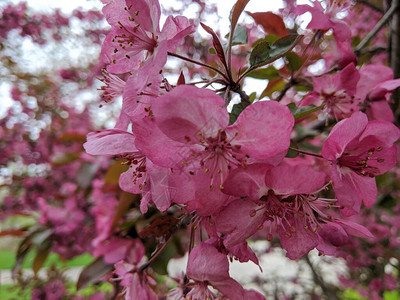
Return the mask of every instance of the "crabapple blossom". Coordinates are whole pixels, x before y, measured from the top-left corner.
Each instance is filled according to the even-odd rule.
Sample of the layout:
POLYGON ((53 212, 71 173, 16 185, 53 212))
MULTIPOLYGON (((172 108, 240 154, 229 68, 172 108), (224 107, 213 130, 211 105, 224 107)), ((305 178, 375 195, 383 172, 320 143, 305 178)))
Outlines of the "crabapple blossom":
POLYGON ((364 65, 360 70, 360 80, 357 85, 356 97, 363 101, 366 108, 366 113, 370 121, 371 120, 381 120, 393 122, 394 120, 393 113, 390 108, 388 100, 390 93, 400 86, 400 79, 393 79, 393 71, 388 67, 381 65, 374 64, 372 65, 364 65))
POLYGON ((328 114, 338 119, 346 118, 351 116, 353 112, 360 110, 359 104, 360 100, 355 97, 357 84, 360 78, 358 71, 353 63, 351 63, 338 73, 331 75, 324 75, 320 77, 312 77, 314 87, 314 91, 308 94, 302 101, 301 106, 313 104, 318 105, 325 104, 324 111, 328 114))
MULTIPOLYGON (((295 165, 283 164, 275 167, 262 164, 253 164, 244 169, 236 169, 228 177, 225 183, 224 193, 230 194, 241 198, 229 203, 226 209, 216 216, 216 231, 224 234, 224 246, 229 247, 244 241, 264 227, 268 228, 266 239, 271 240, 274 235, 279 235, 282 246, 287 252, 287 256, 292 259, 298 259, 315 247, 319 250, 321 245, 320 240, 324 240, 324 233, 321 238, 319 231, 321 227, 327 231, 329 227, 338 228, 344 232, 345 230, 339 220, 325 211, 336 204, 332 200, 321 198, 313 195, 318 193, 324 187, 325 175, 305 165, 299 164, 295 165)), ((371 237, 368 231, 360 226, 360 233, 349 230, 350 234, 358 236, 371 237)), ((339 238, 328 233, 333 241, 339 238)))
POLYGON ((168 171, 155 165, 150 161, 147 160, 145 155, 135 147, 135 135, 125 131, 117 129, 109 129, 101 131, 89 133, 84 147, 89 154, 96 155, 118 155, 121 159, 126 161, 123 163, 129 166, 128 170, 122 173, 119 180, 120 188, 128 192, 138 194, 143 193, 143 197, 141 203, 141 212, 146 213, 149 202, 153 202, 161 211, 165 211, 170 205, 170 198, 160 186, 168 175, 168 171))
POLYGON ((109 64, 107 70, 113 73, 124 73, 138 69, 141 64, 152 55, 152 61, 161 61, 165 63, 168 51, 173 52, 180 43, 184 36, 193 32, 193 27, 189 22, 186 17, 180 16, 175 17, 169 16, 165 22, 161 32, 159 28, 159 24, 161 12, 158 0, 117 0, 109 3, 103 10, 105 16, 112 27, 103 44, 102 53, 102 57, 103 61, 109 64))
POLYGON ((207 288, 210 285, 220 292, 229 299, 234 300, 266 299, 261 295, 254 291, 247 291, 236 281, 229 276, 229 265, 227 257, 221 253, 214 247, 206 242, 202 242, 195 247, 190 253, 186 273, 188 278, 194 281, 194 285, 188 284, 191 288, 189 292, 185 296, 193 300, 212 299, 218 299, 217 295, 216 295, 207 288))
POLYGON ((348 0, 334 0, 325 2, 326 7, 324 8, 318 0, 312 1, 313 6, 307 5, 298 5, 296 9, 296 14, 301 15, 309 11, 312 15, 312 19, 306 28, 326 31, 332 29, 335 37, 338 42, 345 41, 351 37, 351 32, 350 28, 347 23, 337 18, 337 14, 344 11, 348 10, 350 3, 348 0))
POLYGON ((33 249, 36 253, 33 265, 35 273, 43 266, 48 253, 54 252, 67 259, 87 252, 96 258, 82 270, 76 289, 98 282, 113 282, 113 295, 93 294, 90 299, 120 298, 131 299, 234 299, 265 299, 273 289, 275 298, 299 297, 303 299, 337 296, 343 287, 350 286, 364 296, 375 299, 396 288, 397 273, 388 267, 398 267, 399 225, 398 185, 400 170, 396 169, 399 111, 391 110, 399 101, 396 90, 400 85, 397 73, 384 65, 396 65, 394 55, 396 31, 384 28, 378 33, 372 29, 383 15, 381 26, 396 26, 396 18, 377 5, 363 10, 365 1, 331 0, 312 0, 309 5, 299 5, 293 0, 285 0, 286 7, 277 12, 246 12, 257 21, 252 24, 242 24, 239 18, 249 0, 237 0, 230 16, 231 27, 227 36, 221 37, 218 26, 200 24, 210 35, 192 34, 201 20, 218 11, 204 1, 187 0, 181 8, 161 6, 158 0, 102 0, 104 16, 111 28, 103 28, 101 13, 74 11, 71 15, 74 22, 57 11, 52 16, 36 13, 29 15, 29 5, 6 5, 1 13, 0 30, 2 65, 11 76, 6 81, 13 104, 0 119, 0 204, 2 221, 13 215, 28 215, 31 226, 0 229, 0 236, 13 235, 23 238, 18 248, 14 273, 35 298, 67 298, 83 300, 86 296, 70 294, 61 275, 50 275, 45 285, 37 275, 26 280, 17 274, 26 255, 33 249), (316 281, 300 295, 291 294, 288 281, 265 282, 265 273, 252 281, 265 295, 247 288, 229 274, 229 262, 253 262, 262 271, 264 256, 273 247, 284 248, 289 259, 298 260, 315 248, 320 256, 340 256, 349 268, 333 289, 306 258, 316 281), (87 66, 65 61, 40 75, 32 73, 14 48, 27 35, 33 44, 50 46, 48 36, 59 50, 69 28, 76 21, 83 26, 84 38, 78 42, 86 51, 87 40, 98 48, 85 52, 79 62, 87 62, 87 66), (101 99, 107 103, 97 120, 96 112, 82 99, 102 71, 101 99), (186 254, 189 258, 186 268, 176 280, 169 273, 168 259, 186 254), (95 131, 94 122, 117 113, 115 128, 95 131), (311 13, 311 21, 305 30, 297 16, 311 13), (258 79, 256 88, 248 95, 250 77, 258 79), (193 22, 179 12, 194 12, 193 22), (375 180, 376 176, 393 168, 393 172, 375 180), (122 108, 116 105, 115 98, 122 98, 122 108), (200 9, 197 13, 191 10, 192 3, 200 9), (171 279, 179 283, 175 289, 171 279), (97 51, 99 58, 91 57, 97 51))
POLYGON ((294 120, 288 109, 279 103, 266 101, 252 104, 242 112, 235 124, 228 126, 229 116, 224 106, 224 100, 211 91, 183 85, 175 88, 170 92, 154 100, 151 105, 152 120, 159 129, 153 131, 154 138, 146 139, 147 134, 139 133, 140 129, 136 129, 136 134, 142 136, 137 144, 142 150, 154 163, 164 167, 171 167, 184 172, 194 180, 205 172, 209 177, 209 189, 223 189, 222 183, 230 171, 238 167, 244 167, 250 162, 257 162, 275 159, 278 155, 282 158, 289 145, 290 133, 294 120), (164 149, 170 153, 176 151, 175 156, 168 155, 164 152, 156 151, 151 143, 156 137, 165 140, 164 149), (259 122, 263 125, 259 128, 257 127, 259 122), (164 139, 163 135, 169 137, 164 139))
POLYGON ((375 176, 384 173, 393 167, 397 162, 395 142, 400 138, 400 130, 390 122, 377 120, 372 121, 368 121, 367 116, 361 112, 356 112, 351 117, 337 123, 326 140, 322 148, 322 156, 330 161, 332 165, 331 170, 331 178, 333 182, 333 187, 343 215, 348 216, 358 213, 362 202, 368 207, 372 206, 375 202, 377 197, 377 190, 375 180, 375 176))

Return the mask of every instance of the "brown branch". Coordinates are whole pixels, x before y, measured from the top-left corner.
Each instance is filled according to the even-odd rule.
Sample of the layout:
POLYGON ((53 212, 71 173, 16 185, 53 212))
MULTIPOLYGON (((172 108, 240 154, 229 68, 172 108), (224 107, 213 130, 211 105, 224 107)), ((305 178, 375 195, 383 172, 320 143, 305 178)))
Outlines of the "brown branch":
POLYGON ((308 255, 304 255, 304 259, 308 265, 312 273, 313 277, 315 283, 320 286, 325 296, 329 299, 335 300, 339 300, 339 298, 337 295, 336 291, 325 283, 323 279, 318 272, 310 260, 308 255))
POLYGON ((368 33, 360 43, 359 43, 354 52, 358 55, 361 49, 365 47, 372 39, 383 27, 390 18, 394 17, 395 13, 398 9, 399 0, 393 0, 393 2, 390 8, 381 19, 380 19, 371 32, 368 33))
POLYGON ((189 58, 187 57, 182 56, 174 53, 168 52, 168 55, 171 56, 187 61, 192 63, 195 64, 202 66, 214 71, 215 72, 221 75, 228 81, 230 81, 228 77, 221 71, 214 67, 203 63, 189 58))
MULTIPOLYGON (((392 0, 391 6, 389 10, 395 7, 395 12, 392 18, 391 26, 390 31, 391 32, 390 37, 390 65, 392 69, 394 74, 394 78, 400 78, 400 57, 399 59, 400 51, 400 0, 392 0)), ((397 123, 400 123, 400 93, 398 88, 392 95, 393 102, 392 107, 397 123)))
POLYGON ((301 150, 296 148, 290 147, 289 148, 290 150, 303 154, 312 156, 320 158, 325 158, 322 155, 311 152, 301 150))

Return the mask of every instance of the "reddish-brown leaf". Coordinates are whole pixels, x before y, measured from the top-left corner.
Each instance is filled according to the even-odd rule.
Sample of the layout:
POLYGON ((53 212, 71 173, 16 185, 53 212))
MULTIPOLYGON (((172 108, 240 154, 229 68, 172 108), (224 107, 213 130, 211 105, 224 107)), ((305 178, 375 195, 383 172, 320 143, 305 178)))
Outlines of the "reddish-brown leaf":
POLYGON ((26 233, 23 231, 19 229, 7 229, 0 232, 0 237, 9 235, 12 236, 19 236, 17 237, 25 236, 26 233))
POLYGON ((267 86, 263 92, 261 94, 259 99, 261 99, 267 96, 270 97, 274 92, 279 91, 284 87, 285 83, 285 81, 281 78, 280 78, 273 80, 269 81, 267 86))
POLYGON ((266 33, 271 34, 278 35, 276 36, 282 37, 288 35, 288 32, 281 16, 279 16, 271 12, 259 12, 253 13, 246 11, 246 13, 250 15, 254 19, 257 24, 262 26, 264 29, 266 33))
POLYGON ((77 285, 77 290, 83 289, 84 288, 88 286, 89 284, 94 283, 98 281, 109 272, 113 269, 113 265, 105 263, 102 257, 99 257, 93 262, 84 268, 81 273, 78 280, 77 285))
POLYGON ((186 83, 184 75, 182 71, 181 72, 177 82, 177 85, 184 85, 186 83))
POLYGON ((114 216, 112 228, 113 227, 114 229, 117 225, 119 221, 126 213, 130 206, 133 201, 141 199, 139 194, 133 194, 123 191, 121 191, 119 202, 114 216))
POLYGON ((44 245, 45 246, 38 248, 35 257, 32 264, 32 268, 34 272, 34 274, 37 274, 44 264, 49 254, 50 249, 51 247, 51 243, 49 242, 44 245))
POLYGON ((239 18, 245 7, 248 3, 251 0, 238 0, 235 4, 231 12, 230 18, 231 22, 231 37, 233 37, 233 34, 237 24, 239 18))
POLYGON ((200 23, 204 30, 205 30, 210 34, 212 35, 213 39, 213 47, 215 48, 217 55, 222 63, 226 68, 226 61, 225 57, 224 50, 220 41, 218 37, 211 27, 208 26, 201 22, 202 23, 200 23))
POLYGON ((153 237, 158 238, 163 237, 166 239, 168 239, 179 220, 179 219, 169 215, 165 215, 156 219, 148 226, 141 231, 139 232, 139 236, 143 238, 146 237, 153 237))

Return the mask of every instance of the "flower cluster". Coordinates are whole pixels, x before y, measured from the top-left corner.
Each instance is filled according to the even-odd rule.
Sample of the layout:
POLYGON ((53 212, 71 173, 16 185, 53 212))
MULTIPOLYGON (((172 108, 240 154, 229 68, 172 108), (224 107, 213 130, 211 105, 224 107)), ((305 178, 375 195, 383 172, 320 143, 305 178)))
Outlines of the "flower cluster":
MULTIPOLYGON (((297 116, 279 101, 256 101, 252 103, 245 97, 240 85, 241 76, 235 81, 217 35, 203 23, 203 28, 213 36, 213 43, 222 67, 216 70, 222 78, 212 80, 226 86, 223 97, 213 90, 184 84, 181 78, 176 87, 161 79, 161 71, 169 53, 174 52, 184 36, 193 32, 193 27, 185 17, 168 17, 161 31, 159 27, 160 9, 157 0, 119 1, 108 2, 103 11, 112 28, 103 45, 102 58, 108 65, 105 74, 104 98, 108 103, 114 96, 123 95, 123 106, 116 128, 89 133, 84 147, 89 154, 118 156, 129 168, 120 175, 119 184, 123 191, 141 195, 140 209, 143 214, 153 205, 162 212, 177 213, 188 217, 193 226, 205 229, 208 240, 195 246, 190 253, 185 280, 173 294, 194 299, 213 299, 218 296, 208 289, 209 284, 222 295, 230 299, 263 299, 257 292, 245 290, 229 276, 227 255, 243 262, 251 260, 257 264, 257 258, 247 244, 247 239, 260 235, 270 241, 277 237, 290 259, 299 259, 315 247, 321 254, 334 255, 354 237, 373 238, 372 233, 365 227, 347 218, 359 213, 362 201, 368 208, 375 203, 377 196, 375 177, 391 169, 397 162, 395 142, 400 138, 400 131, 388 120, 394 120, 388 105, 389 95, 400 83, 385 66, 365 65, 360 69, 356 67, 357 60, 342 58, 339 63, 340 71, 312 78, 313 88, 303 99, 300 106, 319 105, 314 111, 322 109, 326 116, 340 121, 331 130, 329 136, 320 139, 321 155, 289 147, 299 134, 294 126, 297 116), (241 108, 226 109, 231 91, 241 95, 241 108), (291 158, 287 155, 289 148, 311 157, 291 158), (332 185, 334 193, 327 193, 332 185)), ((352 32, 345 21, 337 19, 337 13, 350 9, 348 1, 331 1, 324 9, 318 1, 314 1, 312 6, 300 5, 294 10, 298 16, 309 10, 313 17, 308 27, 316 31, 314 37, 320 38, 331 28, 339 48, 351 51, 347 44, 352 32)), ((142 271, 147 267, 136 267, 143 255, 129 264, 117 263, 115 273, 122 277, 128 299, 140 294, 147 299, 155 298, 145 282, 150 282, 142 271)), ((250 69, 255 67, 263 55, 256 45, 250 57, 250 69)), ((157 236, 160 241, 167 242, 176 223, 157 236)), ((307 118, 302 120, 306 124, 311 120, 307 118)))
MULTIPOLYGON (((106 281, 113 284, 113 298, 138 299, 234 299, 266 299, 269 287, 263 290, 261 276, 258 286, 243 286, 230 271, 230 261, 249 262, 264 269, 263 258, 251 242, 262 240, 270 247, 280 247, 289 259, 312 263, 307 256, 311 250, 320 255, 341 257, 349 268, 340 279, 342 287, 349 287, 372 299, 379 299, 385 291, 395 289, 399 255, 397 250, 399 230, 397 198, 399 179, 397 141, 400 137, 398 102, 396 90, 400 85, 398 70, 388 68, 387 48, 381 49, 388 41, 384 28, 379 34, 372 28, 380 17, 379 8, 345 0, 310 1, 309 5, 297 5, 296 0, 285 0, 286 6, 279 13, 246 11, 247 24, 238 23, 248 0, 237 0, 231 12, 229 34, 223 39, 203 15, 216 13, 216 8, 202 1, 182 0, 183 6, 197 7, 199 19, 193 20, 177 15, 177 8, 161 7, 158 0, 103 0, 103 13, 74 11, 69 18, 56 11, 53 15, 31 13, 25 4, 3 6, 0 34, 5 67, 10 70, 10 94, 15 104, 0 121, 0 179, 7 184, 0 186, 1 220, 16 215, 27 215, 32 225, 0 231, 0 235, 24 236, 17 252, 16 275, 29 251, 36 250, 33 281, 16 276, 22 286, 32 287, 32 298, 62 299, 72 297, 63 277, 56 272, 43 283, 36 274, 44 265, 48 254, 53 251, 66 260, 88 251, 95 259, 83 269, 77 284, 78 290, 93 282, 106 281), (87 66, 61 65, 45 75, 25 73, 22 63, 7 50, 18 44, 12 37, 30 37, 35 44, 44 44, 51 40, 58 46, 64 41, 64 31, 76 20, 86 32, 81 44, 92 43, 100 56, 87 58, 87 66), (98 98, 94 109, 82 102, 97 76, 101 76, 98 97, 103 99, 101 119, 107 119, 107 129, 96 130, 90 114, 97 113, 98 98), (186 254, 188 258, 184 273, 164 280, 159 274, 170 273, 168 259, 186 254), (248 94, 250 78, 261 79, 254 93, 248 94), (305 30, 301 22, 303 13, 311 13, 311 19, 305 30), (110 26, 105 30, 100 24, 103 16, 110 26), (122 98, 122 108, 118 107, 118 98, 122 98), (366 18, 373 21, 359 23, 366 18)), ((313 268, 316 281, 327 298, 335 294, 313 268)), ((96 293, 89 299, 106 299, 105 293, 96 293)), ((310 297, 319 296, 319 288, 313 288, 310 297)), ((383 17, 388 19, 392 9, 383 17)))

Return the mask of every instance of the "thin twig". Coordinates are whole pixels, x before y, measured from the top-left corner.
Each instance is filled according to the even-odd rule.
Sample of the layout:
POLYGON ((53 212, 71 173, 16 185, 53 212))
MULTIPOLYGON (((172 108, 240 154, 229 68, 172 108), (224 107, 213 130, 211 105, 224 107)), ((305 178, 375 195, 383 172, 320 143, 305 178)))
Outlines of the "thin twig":
POLYGON ((221 75, 228 81, 229 81, 229 78, 221 71, 214 67, 203 63, 198 61, 196 61, 187 57, 182 56, 174 53, 168 52, 168 55, 171 56, 176 57, 183 60, 199 65, 203 66, 211 70, 212 70, 221 75))
POLYGON ((168 244, 168 243, 170 239, 168 240, 167 240, 157 252, 145 263, 141 266, 139 270, 142 271, 146 269, 157 257, 161 254, 168 244))
POLYGON ((301 150, 296 148, 290 147, 289 148, 290 150, 295 151, 299 153, 301 153, 307 155, 313 156, 321 158, 325 158, 322 155, 311 152, 301 150))
POLYGON ((317 271, 310 260, 308 254, 304 256, 304 258, 305 260, 312 272, 315 283, 319 285, 321 288, 324 294, 327 298, 328 299, 339 300, 339 299, 335 291, 331 288, 328 286, 326 284, 323 279, 317 271))
POLYGON ((240 97, 242 102, 249 103, 249 104, 251 103, 249 99, 249 97, 244 91, 240 90, 236 92, 240 95, 240 97))
POLYGON ((299 69, 292 75, 292 79, 297 78, 306 64, 311 58, 314 53, 319 41, 322 37, 323 35, 323 31, 319 29, 319 30, 316 31, 312 37, 310 43, 308 43, 301 56, 302 58, 305 57, 306 53, 311 45, 313 44, 313 47, 311 52, 302 63, 299 69))
POLYGON ((354 52, 359 55, 360 50, 366 46, 372 39, 382 28, 385 24, 392 16, 396 11, 398 7, 399 3, 399 1, 397 0, 393 0, 392 4, 390 8, 381 19, 380 19, 371 32, 368 33, 360 43, 359 43, 354 52))
POLYGON ((293 80, 289 80, 291 81, 287 82, 281 91, 279 95, 275 100, 279 102, 279 101, 283 100, 282 99, 285 95, 288 90, 294 85, 294 81, 293 80))
POLYGON ((193 223, 191 226, 190 238, 189 247, 189 251, 189 255, 194 246, 195 238, 194 233, 195 235, 195 226, 193 223))

